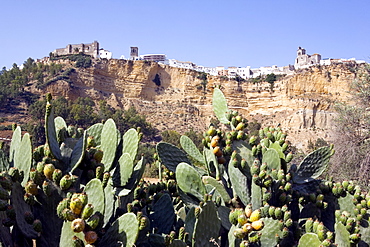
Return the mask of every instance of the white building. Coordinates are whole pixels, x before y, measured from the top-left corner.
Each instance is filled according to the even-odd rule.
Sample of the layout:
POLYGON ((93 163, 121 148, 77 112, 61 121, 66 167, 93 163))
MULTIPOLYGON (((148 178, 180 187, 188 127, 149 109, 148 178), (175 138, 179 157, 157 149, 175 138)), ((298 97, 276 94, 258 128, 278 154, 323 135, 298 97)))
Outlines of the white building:
POLYGON ((162 62, 166 61, 166 55, 164 54, 146 54, 144 55, 140 55, 140 59, 143 60, 157 62, 162 62))
POLYGON ((281 75, 286 75, 293 74, 294 72, 294 67, 291 65, 279 67, 275 65, 271 66, 267 66, 258 68, 251 69, 252 74, 251 77, 255 78, 259 76, 262 76, 270 74, 281 75))
POLYGON ((320 65, 324 65, 339 64, 363 64, 367 62, 363 60, 357 60, 354 58, 346 59, 340 58, 342 59, 337 59, 325 58, 320 61, 320 65))
POLYGON ((105 50, 101 48, 100 50, 99 48, 99 57, 102 58, 111 59, 112 57, 112 52, 111 52, 107 50, 105 50))
POLYGON ((306 50, 300 47, 299 47, 297 51, 297 55, 294 66, 296 70, 297 69, 300 69, 307 68, 314 65, 318 65, 320 64, 321 56, 320 54, 316 54, 310 55, 306 54, 306 50))
POLYGON ((195 70, 200 72, 204 72, 209 74, 213 76, 217 76, 218 75, 218 71, 217 71, 216 67, 210 67, 200 66, 196 66, 195 70))
POLYGON ((191 62, 187 62, 179 61, 175 59, 169 59, 168 62, 169 62, 169 66, 180 68, 188 69, 192 69, 195 70, 196 66, 195 64, 191 62))

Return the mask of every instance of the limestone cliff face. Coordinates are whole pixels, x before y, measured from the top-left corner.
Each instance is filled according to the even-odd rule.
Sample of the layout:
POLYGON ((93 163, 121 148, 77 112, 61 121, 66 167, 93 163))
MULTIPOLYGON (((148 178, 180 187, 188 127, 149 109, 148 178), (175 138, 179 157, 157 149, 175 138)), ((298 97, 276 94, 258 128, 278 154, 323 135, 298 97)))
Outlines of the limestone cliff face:
POLYGON ((175 68, 150 62, 119 60, 117 59, 96 61, 93 67, 86 69, 80 69, 72 76, 73 84, 69 85, 58 82, 45 89, 55 95, 62 95, 68 98, 73 99, 82 96, 88 96, 95 100, 105 99, 114 107, 126 107, 133 105, 142 113, 146 115, 148 120, 160 130, 173 129, 183 133, 191 128, 198 130, 204 130, 213 116, 212 105, 212 95, 213 87, 220 85, 226 96, 230 108, 238 110, 248 119, 255 119, 266 125, 274 125, 281 124, 282 128, 287 131, 292 143, 300 148, 305 149, 309 139, 314 141, 319 137, 330 139, 330 131, 334 124, 332 119, 335 115, 333 104, 337 101, 349 101, 348 85, 356 76, 347 67, 339 65, 319 68, 315 67, 308 70, 301 71, 293 76, 283 78, 275 83, 272 92, 269 83, 254 84, 245 82, 240 84, 232 80, 224 80, 218 77, 209 76, 206 88, 202 87, 201 82, 197 77, 199 73, 195 71, 175 68))

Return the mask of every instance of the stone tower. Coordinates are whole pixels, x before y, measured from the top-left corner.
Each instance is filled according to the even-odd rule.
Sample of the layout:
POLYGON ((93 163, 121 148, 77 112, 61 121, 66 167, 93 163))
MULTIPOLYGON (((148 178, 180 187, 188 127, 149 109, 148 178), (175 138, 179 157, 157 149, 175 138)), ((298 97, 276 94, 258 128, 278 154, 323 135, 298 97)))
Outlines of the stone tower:
POLYGON ((137 60, 139 56, 138 55, 138 47, 130 47, 130 60, 137 60))

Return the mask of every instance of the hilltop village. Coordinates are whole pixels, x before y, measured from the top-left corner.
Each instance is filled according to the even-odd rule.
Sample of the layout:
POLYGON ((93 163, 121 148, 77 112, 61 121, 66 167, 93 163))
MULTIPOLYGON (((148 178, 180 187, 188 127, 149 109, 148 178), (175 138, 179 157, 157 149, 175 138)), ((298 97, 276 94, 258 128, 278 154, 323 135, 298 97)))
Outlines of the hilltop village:
MULTIPOLYGON (((294 65, 290 65, 279 67, 275 65, 256 68, 251 68, 250 66, 242 67, 229 67, 225 68, 224 66, 210 67, 201 66, 189 61, 179 61, 175 59, 168 59, 165 54, 149 54, 139 55, 139 51, 138 47, 130 47, 130 56, 127 60, 140 60, 157 62, 161 64, 168 65, 172 67, 188 69, 194 70, 200 72, 204 72, 214 76, 224 76, 230 78, 234 78, 238 76, 244 79, 253 78, 270 74, 281 75, 290 75, 296 73, 297 70, 319 65, 344 64, 352 63, 353 64, 361 64, 366 62, 363 60, 356 60, 355 58, 347 59, 334 59, 328 58, 322 59, 320 54, 316 53, 312 55, 307 54, 305 48, 298 47, 297 54, 294 65)), ((82 53, 90 55, 94 58, 107 59, 112 59, 113 55, 112 52, 99 47, 99 43, 95 40, 93 43, 87 44, 69 44, 64 48, 60 48, 53 51, 52 55, 57 56, 82 53)), ((121 55, 120 59, 125 59, 125 57, 121 55)))

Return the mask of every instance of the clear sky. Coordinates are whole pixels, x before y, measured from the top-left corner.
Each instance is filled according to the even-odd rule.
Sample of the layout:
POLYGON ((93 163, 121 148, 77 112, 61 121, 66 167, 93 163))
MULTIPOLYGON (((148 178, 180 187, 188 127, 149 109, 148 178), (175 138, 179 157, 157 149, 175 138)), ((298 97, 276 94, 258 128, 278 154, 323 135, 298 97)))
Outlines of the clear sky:
POLYGON ((67 44, 90 43, 97 40, 102 48, 112 51, 115 59, 122 55, 129 57, 130 46, 139 46, 139 54, 156 53, 166 54, 168 58, 172 58, 182 61, 190 61, 200 65, 213 67, 218 66, 258 67, 275 65, 282 66, 293 64, 298 46, 305 48, 308 54, 319 53, 324 58, 356 58, 369 62, 370 52, 370 0, 247 0, 188 0, 184 1, 168 0, 107 0, 103 1, 67 0, 54 1, 46 0, 5 0, 0 2, 0 67, 11 67, 13 63, 22 64, 29 56, 35 59, 45 57, 56 48, 64 48, 67 44))

